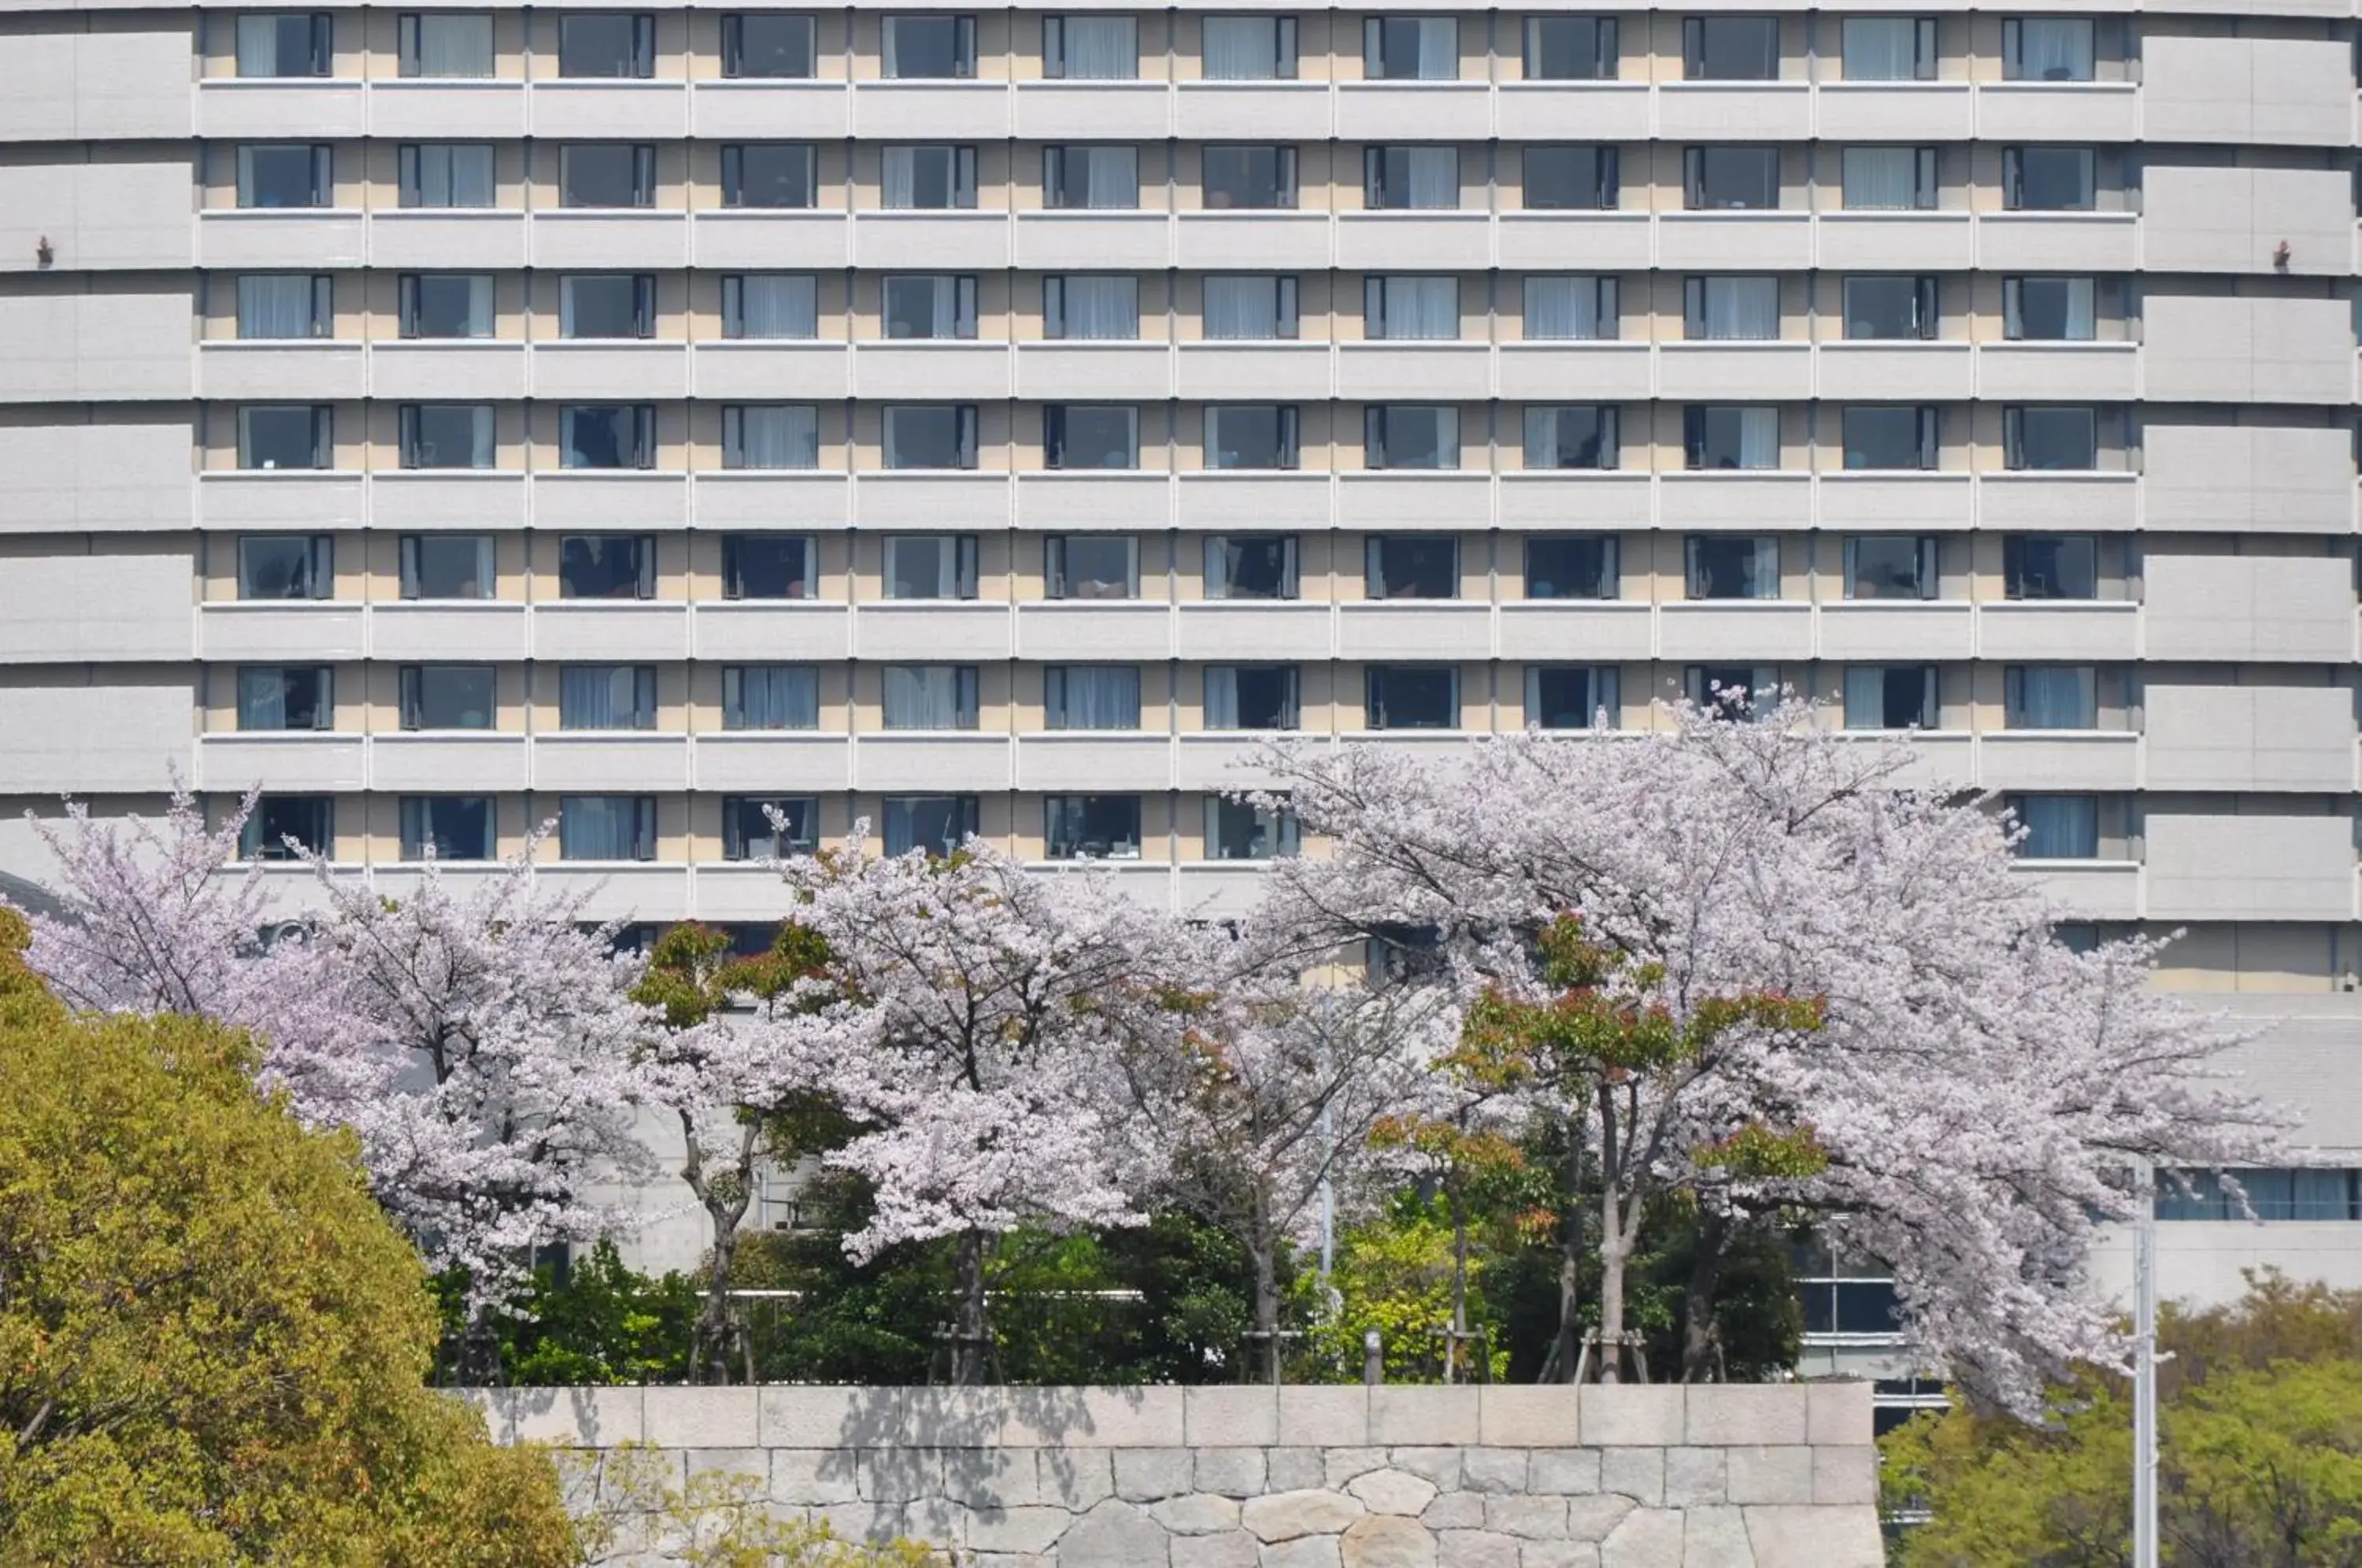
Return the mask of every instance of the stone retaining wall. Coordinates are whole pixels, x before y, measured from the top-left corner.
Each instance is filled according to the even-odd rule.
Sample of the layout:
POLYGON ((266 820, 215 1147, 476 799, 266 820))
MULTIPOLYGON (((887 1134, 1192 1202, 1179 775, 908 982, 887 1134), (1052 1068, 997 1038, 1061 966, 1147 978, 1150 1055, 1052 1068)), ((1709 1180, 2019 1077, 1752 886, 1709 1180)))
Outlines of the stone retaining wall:
POLYGON ((1869 1386, 1855 1381, 1770 1386, 1660 1386, 994 1388, 976 1390, 816 1387, 513 1389, 474 1395, 501 1441, 538 1440, 585 1451, 578 1482, 596 1485, 596 1452, 630 1443, 659 1451, 665 1464, 748 1475, 782 1511, 808 1511, 852 1537, 911 1536, 944 1546, 972 1568, 1880 1568, 1869 1386))

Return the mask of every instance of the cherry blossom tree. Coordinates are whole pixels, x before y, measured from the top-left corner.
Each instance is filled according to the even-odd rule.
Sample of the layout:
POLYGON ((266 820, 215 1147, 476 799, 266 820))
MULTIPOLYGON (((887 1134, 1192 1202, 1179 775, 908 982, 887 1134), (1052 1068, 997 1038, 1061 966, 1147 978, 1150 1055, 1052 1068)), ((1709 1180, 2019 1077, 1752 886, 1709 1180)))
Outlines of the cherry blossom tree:
POLYGON ((2053 940, 2056 908, 2012 867, 2013 827, 1975 799, 1908 782, 1925 766, 1910 747, 1832 734, 1810 703, 1760 703, 1752 723, 1687 704, 1666 707, 1650 734, 1504 736, 1446 757, 1359 746, 1324 755, 1277 747, 1263 758, 1308 829, 1330 837, 1333 855, 1280 863, 1273 896, 1289 919, 1335 938, 1403 922, 1437 928, 1468 1019, 1462 1041, 1490 1049, 1538 1110, 1575 1127, 1607 1176, 1600 1200, 1603 1341, 1613 1350, 1622 1328, 1617 1255, 1628 1256, 1651 1196, 1675 1190, 1742 1209, 1816 1211, 1827 1236, 1889 1264, 1913 1338, 1986 1399, 2031 1410, 2045 1377, 2074 1361, 2122 1362, 2125 1344, 2079 1285, 2096 1221, 2130 1214, 2121 1172, 2128 1155, 2183 1167, 2269 1163, 2279 1119, 2221 1086, 2214 1060, 2233 1037, 2148 986, 2156 945, 2129 940, 2076 955, 2053 940))

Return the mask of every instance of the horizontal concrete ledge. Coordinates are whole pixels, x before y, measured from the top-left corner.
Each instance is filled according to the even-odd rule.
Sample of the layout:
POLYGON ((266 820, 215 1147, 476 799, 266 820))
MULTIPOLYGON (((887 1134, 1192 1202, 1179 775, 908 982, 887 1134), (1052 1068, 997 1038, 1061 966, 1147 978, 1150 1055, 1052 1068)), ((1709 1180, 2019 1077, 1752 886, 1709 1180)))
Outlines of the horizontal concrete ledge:
POLYGON ((640 1443, 668 1449, 1006 1449, 1481 1447, 1496 1449, 1861 1447, 1872 1441, 1870 1385, 1855 1380, 1774 1385, 1397 1386, 880 1387, 790 1386, 558 1387, 468 1390, 460 1396, 482 1409, 495 1439, 590 1449, 640 1443))

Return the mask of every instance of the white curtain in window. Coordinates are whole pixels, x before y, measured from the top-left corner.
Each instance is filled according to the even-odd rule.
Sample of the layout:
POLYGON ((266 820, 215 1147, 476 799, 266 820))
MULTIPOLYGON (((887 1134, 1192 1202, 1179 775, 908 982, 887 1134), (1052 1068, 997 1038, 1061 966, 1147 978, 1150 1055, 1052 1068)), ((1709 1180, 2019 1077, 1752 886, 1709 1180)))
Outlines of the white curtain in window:
POLYGON ((1231 666, 1209 666, 1205 668, 1204 723, 1209 730, 1233 730, 1238 728, 1237 668, 1231 666))
POLYGON ((280 670, 274 668, 240 671, 238 682, 238 727, 242 730, 275 731, 286 728, 286 682, 280 670))
POLYGON ((886 729, 945 730, 959 728, 960 713, 958 668, 946 665, 927 666, 886 666, 883 672, 883 719, 886 729))
POLYGON ((724 670, 724 702, 727 720, 735 727, 749 729, 813 729, 818 723, 817 670, 810 667, 788 665, 759 665, 724 670))
POLYGON ((1776 340, 1780 332, 1779 280, 1768 277, 1706 278, 1703 291, 1705 337, 1716 340, 1776 340))
POLYGON ((439 208, 487 207, 493 204, 493 152, 490 145, 435 143, 414 148, 416 186, 411 196, 419 206, 439 208))
POLYGON ((238 335, 243 338, 284 338, 311 337, 313 321, 314 281, 309 275, 242 275, 237 281, 238 335))
POLYGON ((2019 853, 2035 858, 2088 858, 2095 855, 2097 840, 2097 803, 2093 798, 2079 796, 2039 796, 2022 798, 2017 803, 2018 816, 2026 832, 2019 853))
POLYGON ((1410 207, 1427 209, 1457 207, 1460 198, 1458 149, 1451 147, 1420 147, 1401 149, 1405 160, 1407 204, 1410 207))
POLYGON ((1602 320, 1600 279, 1587 275, 1570 276, 1536 276, 1526 279, 1523 315, 1525 337, 1529 340, 1561 339, 1596 340, 1612 336, 1602 320))
POLYGON ((1093 209, 1134 209, 1139 205, 1139 184, 1137 149, 1130 145, 1070 147, 1065 151, 1071 179, 1076 160, 1082 162, 1084 206, 1093 209))
POLYGON ((1065 337, 1075 340, 1131 340, 1138 337, 1139 321, 1136 277, 1129 275, 1068 275, 1062 282, 1065 337))
POLYGON ((281 37, 281 17, 277 14, 266 13, 237 17, 236 29, 237 73, 241 77, 275 77, 281 74, 279 44, 281 37))
POLYGON ((494 466, 495 447, 494 410, 490 404, 470 405, 470 466, 477 469, 490 469, 494 466))
POLYGON ((572 796, 564 798, 561 808, 561 852, 566 858, 595 860, 628 860, 639 857, 639 800, 629 796, 572 796))
POLYGON ((491 16, 421 13, 418 17, 418 74, 424 77, 450 78, 490 78, 493 73, 493 34, 491 16))
POLYGON ((1843 205, 1848 210, 1909 210, 1916 204, 1917 149, 1907 147, 1853 147, 1843 149, 1843 205))
POLYGON ((817 278, 804 274, 748 274, 739 281, 741 336, 749 338, 811 338, 817 335, 817 278))
POLYGON ((817 467, 817 409, 812 405, 751 405, 736 410, 738 467, 748 469, 806 469, 817 467))
POLYGON ((1456 20, 1448 17, 1428 17, 1415 19, 1418 31, 1418 61, 1417 80, 1449 80, 1456 78, 1459 69, 1456 20))
POLYGON ((2096 286, 2094 280, 2084 277, 2064 280, 2066 295, 2065 335, 2069 340, 2088 341, 2095 337, 2095 306, 2096 286))
POLYGON ((1139 728, 1141 709, 1139 671, 1132 666, 1074 666, 1051 668, 1044 674, 1049 686, 1049 716, 1053 727, 1075 730, 1128 730, 1139 728))
POLYGON ((2043 81, 2089 81, 2094 73, 2094 28, 2090 18, 2066 17, 2026 17, 2018 21, 2020 42, 2020 74, 2023 79, 2043 81))
POLYGON ((1847 81, 1912 81, 1916 72, 1915 43, 1917 20, 1909 17, 1846 17, 1842 33, 1843 75, 1847 81))
POLYGON ((916 204, 919 158, 922 152, 934 149, 905 146, 895 146, 883 149, 881 182, 883 205, 889 209, 909 209, 916 204))
POLYGON ((2097 725, 2096 675, 2092 667, 2049 667, 2033 666, 2011 671, 2015 710, 2008 718, 2014 727, 2045 730, 2086 730, 2097 725))
POLYGON ((1845 728, 1851 730, 1875 730, 1883 728, 1887 673, 1882 666, 1853 666, 1844 672, 1843 717, 1845 728))
POLYGON ((1131 80, 1138 75, 1138 53, 1135 18, 1129 17, 1084 17, 1069 15, 1061 18, 1065 77, 1075 80, 1131 80))
POLYGON ((1271 80, 1277 74, 1277 18, 1264 17, 1217 16, 1203 19, 1203 74, 1209 80, 1271 80))
POLYGON ((1385 338, 1426 340, 1456 338, 1459 335, 1458 280, 1449 277, 1396 277, 1380 279, 1384 332, 1385 338))
POLYGON ((561 669, 561 727, 567 729, 628 729, 637 727, 639 713, 637 702, 638 670, 633 666, 576 666, 561 669))
POLYGON ((1779 548, 1775 538, 1759 537, 1752 541, 1752 547, 1748 563, 1748 596, 1754 599, 1775 600, 1781 597, 1779 548))
POLYGON ((1772 469, 1778 467, 1780 456, 1779 410, 1767 406, 1749 406, 1737 410, 1739 425, 1739 467, 1743 469, 1772 469))
POLYGON ((1266 276, 1208 276, 1204 282, 1204 329, 1209 339, 1261 340, 1277 337, 1277 292, 1275 281, 1266 276))

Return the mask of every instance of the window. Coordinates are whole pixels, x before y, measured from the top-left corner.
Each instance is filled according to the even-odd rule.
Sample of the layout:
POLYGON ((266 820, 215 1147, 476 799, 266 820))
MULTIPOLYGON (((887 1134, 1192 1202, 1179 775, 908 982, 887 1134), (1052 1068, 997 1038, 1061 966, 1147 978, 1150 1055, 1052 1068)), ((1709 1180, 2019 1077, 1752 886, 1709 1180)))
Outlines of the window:
POLYGON ((248 144, 237 149, 237 205, 248 209, 321 208, 334 204, 332 149, 325 144, 248 144))
POLYGON ((1529 727, 1548 730, 1583 730, 1617 727, 1619 706, 1620 674, 1616 668, 1567 666, 1529 666, 1525 672, 1525 722, 1529 727))
POLYGON ((398 70, 404 78, 480 79, 493 76, 495 54, 491 17, 482 13, 426 12, 402 14, 398 20, 398 70))
POLYGON ((811 274, 775 273, 725 274, 722 282, 723 335, 731 339, 809 339, 817 337, 817 277, 811 274))
POLYGON ((1055 80, 1127 81, 1138 78, 1137 20, 1130 17, 1056 15, 1043 18, 1043 67, 1044 78, 1055 80))
POLYGON ((1298 465, 1298 410, 1293 405, 1253 404, 1209 405, 1205 412, 1204 461, 1209 469, 1293 469, 1298 465))
POLYGON ((1365 727, 1372 730, 1455 729, 1460 725, 1459 670, 1450 666, 1378 665, 1365 668, 1365 727))
POLYGON ((404 208, 489 208, 494 204, 494 152, 488 143, 403 143, 397 151, 399 203, 404 208))
POLYGON ((1586 599, 1611 600, 1619 596, 1618 544, 1613 536, 1532 536, 1524 545, 1525 597, 1531 600, 1586 599))
POLYGON ((403 861, 488 861, 497 856, 496 810, 493 799, 488 796, 406 796, 399 798, 400 855, 403 861))
POLYGON ((2003 279, 2004 337, 2012 341, 2091 341, 2096 335, 2096 282, 2090 277, 2035 276, 2003 279))
POLYGON ((1448 340, 1460 336, 1459 283, 1455 277, 1369 275, 1364 280, 1365 336, 1373 340, 1448 340))
POLYGON ((1842 409, 1844 467, 1849 470, 1881 469, 1935 469, 1938 463, 1938 411, 1932 406, 1853 405, 1842 409))
POLYGON ((887 665, 882 668, 882 721, 884 729, 917 731, 973 730, 978 725, 977 668, 973 666, 934 665, 887 665))
POLYGON ((966 79, 976 75, 976 19, 970 16, 939 15, 885 16, 880 22, 884 76, 889 79, 966 79))
POLYGON ((326 858, 334 855, 333 799, 320 795, 264 795, 259 796, 241 833, 240 852, 244 856, 270 861, 287 861, 300 858, 305 850, 326 858))
POLYGON ((240 78, 322 78, 333 74, 332 19, 326 13, 253 13, 237 17, 235 39, 237 73, 240 78))
POLYGON ((2003 74, 2006 80, 2053 82, 2088 82, 2093 80, 2095 62, 2095 28, 2091 17, 2004 17, 2003 24, 2003 74))
POLYGON ((886 597, 898 600, 974 600, 977 591, 977 540, 975 535, 906 535, 888 536, 883 547, 886 597))
POLYGON ((1204 671, 1203 713, 1205 727, 1210 731, 1293 731, 1298 726, 1300 712, 1298 671, 1296 666, 1283 665, 1209 665, 1204 671))
POLYGON ((333 690, 331 670, 326 667, 243 667, 237 671, 237 729, 243 732, 314 731, 333 728, 333 690))
POLYGON ((2098 727, 2097 673, 2093 666, 2007 666, 2004 670, 2004 726, 2011 730, 2085 731, 2098 727))
POLYGON ((1685 541, 1686 597, 1694 601, 1738 600, 1777 600, 1780 596, 1780 568, 1778 541, 1774 537, 1729 535, 1691 535, 1685 541))
POLYGON ((1901 1319, 1896 1290, 1891 1280, 1866 1278, 1798 1280, 1805 1335, 1865 1336, 1890 1341, 1900 1334, 1901 1319))
POLYGON ((786 664, 728 666, 723 669, 723 728, 730 731, 811 730, 819 725, 818 672, 814 667, 786 664))
POLYGON ((1583 275, 1537 275, 1524 281, 1522 320, 1525 340, 1614 340, 1619 334, 1617 279, 1612 277, 1583 275))
POLYGON ((1690 210, 1772 210, 1780 206, 1781 188, 1778 149, 1770 147, 1742 146, 1688 147, 1683 152, 1685 204, 1690 210))
POLYGON ((324 469, 333 467, 332 411, 327 405, 297 404, 273 405, 241 406, 237 414, 239 467, 248 470, 324 469))
POLYGON ((1138 859, 1141 853, 1142 801, 1135 795, 1052 795, 1044 798, 1045 855, 1050 859, 1138 859))
POLYGON ((818 801, 809 796, 768 797, 725 796, 722 801, 723 858, 727 861, 765 861, 810 853, 817 846, 818 801))
POLYGON ((1937 25, 1932 17, 1860 17, 1842 19, 1842 76, 1845 81, 1896 81, 1934 79, 1938 60, 1937 25))
POLYGON ((2008 210, 2046 211, 2092 210, 2096 203, 2096 159, 2091 148, 2056 147, 2010 147, 2003 149, 2004 205, 2008 210))
POLYGON ((881 315, 886 337, 890 339, 973 339, 977 333, 977 282, 973 275, 919 274, 885 276, 880 282, 881 315))
POLYGON ((1780 41, 1777 17, 1759 16, 1706 16, 1683 18, 1683 75, 1687 80, 1771 81, 1780 76, 1780 41))
POLYGON ((1844 540, 1845 598, 1856 601, 1925 601, 1938 597, 1938 546, 1935 537, 1891 534, 1853 536, 1844 540))
POLYGON ((558 24, 558 73, 561 78, 647 79, 654 75, 656 49, 654 15, 602 12, 562 15, 558 24))
POLYGON ((785 142, 760 142, 724 145, 719 153, 723 204, 726 207, 757 209, 809 209, 817 204, 817 150, 811 144, 785 142))
POLYGON ((401 337, 416 339, 485 337, 492 333, 493 307, 492 280, 490 274, 425 273, 402 275, 398 288, 401 337))
POLYGON ((723 77, 734 79, 810 79, 816 74, 817 46, 815 19, 811 16, 774 13, 727 14, 722 18, 721 36, 723 77))
POLYGON ((494 466, 495 446, 494 409, 489 404, 401 404, 398 414, 399 460, 403 469, 490 469, 494 466))
POLYGON ((1364 148, 1364 206, 1371 210, 1429 210, 1456 208, 1460 204, 1459 149, 1449 146, 1383 146, 1364 148))
POLYGON ((1206 541, 1205 596, 1214 601, 1281 601, 1297 599, 1299 591, 1297 536, 1290 535, 1264 535, 1210 536, 1206 541))
POLYGON ((1932 209, 1937 204, 1938 164, 1937 149, 1929 147, 1847 147, 1842 153, 1842 198, 1845 210, 1900 210, 1932 209))
POLYGON ((1895 731, 1937 727, 1937 671, 1933 665, 1904 665, 1900 666, 1851 666, 1844 673, 1843 698, 1844 725, 1849 730, 1895 731))
POLYGON ((1692 469, 1768 469, 1779 467, 1780 448, 1778 409, 1768 406, 1720 405, 1690 405, 1683 410, 1685 466, 1692 469))
POLYGON ((1525 79, 1532 81, 1609 80, 1619 74, 1617 19, 1611 17, 1552 16, 1526 17, 1523 37, 1523 68, 1525 79))
POLYGON ((399 593, 403 600, 488 600, 496 596, 494 545, 491 535, 432 534, 403 536, 399 541, 399 593))
POLYGON ((1298 330, 1297 280, 1294 276, 1249 274, 1209 274, 1203 281, 1204 295, 1202 329, 1207 339, 1220 341, 1283 340, 1296 338, 1298 330))
POLYGON ((570 208, 644 208, 655 205, 656 160, 653 144, 586 143, 561 146, 559 160, 560 205, 570 208))
POLYGON ((2159 1173, 2155 1210, 2159 1220, 2247 1221, 2250 1216, 2260 1221, 2343 1221, 2362 1219, 2362 1169, 2301 1167, 2278 1169, 2238 1169, 2225 1173, 2202 1172, 2159 1173), (2225 1176, 2239 1188, 2240 1197, 2235 1197, 2225 1176))
POLYGON ((1044 466, 1051 469, 1131 469, 1138 468, 1138 415, 1136 408, 1127 405, 1046 404, 1043 407, 1044 466))
POLYGON ((1297 22, 1293 17, 1207 16, 1201 23, 1201 72, 1207 80, 1294 80, 1297 73, 1297 22))
POLYGON ((884 464, 889 469, 971 469, 977 467, 977 410, 973 404, 923 404, 920 405, 888 405, 882 410, 884 464))
POLYGON ((2095 795, 2024 795, 2006 796, 2004 802, 2025 832, 2015 850, 2024 857, 2038 859, 2095 859, 2099 855, 2098 802, 2095 795))
POLYGON ((656 723, 656 673, 653 666, 613 665, 572 665, 560 668, 559 728, 569 731, 653 730, 656 723))
POLYGON ((1684 280, 1684 336, 1693 340, 1771 340, 1779 338, 1781 328, 1779 279, 1768 276, 1700 276, 1684 280))
POLYGON ((327 337, 334 334, 333 282, 327 275, 291 274, 242 275, 237 279, 237 331, 241 340, 327 337))
POLYGON ((334 596, 333 544, 329 536, 248 536, 237 540, 238 597, 242 600, 324 600, 334 596))
POLYGON ((817 597, 817 541, 810 536, 763 534, 729 534, 723 536, 723 577, 724 598, 738 600, 798 600, 817 597))
POLYGON ((1439 979, 1449 973, 1440 929, 1433 925, 1413 925, 1395 923, 1377 927, 1364 943, 1364 965, 1369 983, 1374 987, 1439 979))
POLYGON ((1297 202, 1297 150, 1293 146, 1212 144, 1200 149, 1201 204, 1208 210, 1293 209, 1297 202))
POLYGON ((2091 470, 2098 465, 2097 412, 2089 406, 2014 405, 2003 408, 2004 466, 2011 470, 2091 470))
POLYGON ((1459 597, 1459 541, 1452 536, 1379 535, 1365 539, 1365 596, 1371 600, 1449 599, 1459 597))
POLYGON ((1141 681, 1136 666, 1053 665, 1043 669, 1044 717, 1046 728, 1055 731, 1137 731, 1141 722, 1141 681))
POLYGON ((1363 77, 1374 81, 1454 80, 1460 73, 1457 20, 1450 17, 1368 17, 1363 21, 1363 77))
POLYGON ((560 597, 566 599, 603 599, 646 600, 655 598, 656 543, 653 536, 609 535, 568 535, 560 539, 560 597))
POLYGON ((1534 472, 1559 469, 1614 469, 1619 465, 1618 410, 1611 405, 1529 405, 1524 413, 1524 468, 1534 472))
POLYGON ((403 667, 398 673, 400 726, 406 731, 490 731, 496 727, 496 671, 491 665, 422 665, 403 667))
POLYGON ((564 338, 646 338, 653 336, 656 310, 656 285, 653 274, 601 273, 562 275, 559 281, 559 331, 564 338))
POLYGON ((1620 158, 1616 147, 1571 144, 1529 145, 1522 152, 1522 204, 1526 210, 1614 210, 1620 204, 1620 158))
POLYGON ((818 409, 811 404, 726 404, 722 411, 723 464, 725 470, 809 470, 818 468, 818 409))
POLYGON ((1938 330, 1937 280, 1931 276, 1893 275, 1861 275, 1844 278, 1842 304, 1847 340, 1906 339, 1934 339, 1938 330))
POLYGON ((2009 535, 2003 540, 2005 597, 2014 600, 2092 600, 2098 598, 2097 542, 2093 536, 2009 535))
POLYGON ((976 204, 976 149, 969 146, 936 145, 889 146, 882 150, 882 199, 884 207, 894 210, 972 209, 976 204))
POLYGON ((571 795, 561 797, 558 826, 559 857, 562 861, 650 861, 656 857, 656 801, 653 796, 605 795, 571 795))
POLYGON ((935 795, 932 796, 888 796, 882 801, 882 835, 886 855, 898 856, 921 851, 933 856, 948 856, 979 830, 978 798, 973 795, 935 795))
POLYGON ((1138 598, 1137 542, 1131 535, 1053 535, 1044 541, 1045 587, 1050 599, 1112 601, 1138 598))
POLYGON ((1446 405, 1373 405, 1364 409, 1365 467, 1374 469, 1451 469, 1459 467, 1460 454, 1457 408, 1446 405))
POLYGON ((1782 684, 1776 666, 1690 666, 1684 671, 1684 694, 1691 704, 1729 720, 1744 720, 1772 712, 1782 696, 1782 684))
POLYGON ((1256 861, 1296 855, 1299 851, 1300 832, 1295 813, 1286 806, 1268 806, 1211 795, 1206 800, 1205 857, 1209 860, 1256 861))
POLYGON ((580 469, 646 469, 654 467, 654 405, 569 404, 559 407, 561 467, 580 469))
POLYGON ((1071 341, 1133 341, 1139 337, 1138 280, 1131 274, 1055 274, 1043 278, 1044 337, 1071 341))
POLYGON ((1137 148, 1128 145, 1054 145, 1043 147, 1043 205, 1053 209, 1131 210, 1139 207, 1140 187, 1137 148))

